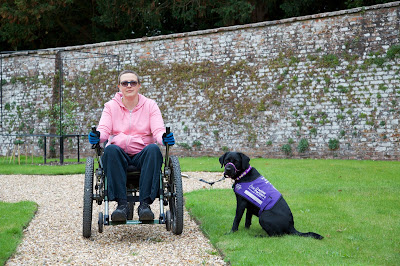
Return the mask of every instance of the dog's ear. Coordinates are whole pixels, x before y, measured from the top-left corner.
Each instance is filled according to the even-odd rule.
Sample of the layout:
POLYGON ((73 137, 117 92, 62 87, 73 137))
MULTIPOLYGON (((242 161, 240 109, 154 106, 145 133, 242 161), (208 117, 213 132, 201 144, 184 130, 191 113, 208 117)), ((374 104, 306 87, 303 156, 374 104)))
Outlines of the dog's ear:
POLYGON ((220 165, 221 163, 221 168, 225 165, 223 165, 226 155, 227 157, 228 152, 226 152, 226 153, 222 155, 219 159, 220 165))
POLYGON ((242 153, 239 153, 239 154, 241 158, 242 165, 242 169, 244 170, 250 167, 249 161, 250 163, 250 158, 246 155, 242 153))

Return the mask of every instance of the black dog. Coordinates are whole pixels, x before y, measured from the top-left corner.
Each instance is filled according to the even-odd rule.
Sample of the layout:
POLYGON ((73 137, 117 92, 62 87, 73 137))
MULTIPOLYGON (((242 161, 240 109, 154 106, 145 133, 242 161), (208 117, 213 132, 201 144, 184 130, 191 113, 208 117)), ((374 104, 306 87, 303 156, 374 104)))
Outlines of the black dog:
POLYGON ((233 187, 236 197, 237 202, 236 213, 231 231, 234 232, 238 230, 238 227, 244 213, 247 208, 245 224, 246 229, 250 227, 252 215, 258 216, 261 227, 266 231, 269 236, 280 236, 286 234, 290 234, 308 237, 312 237, 316 239, 324 239, 321 235, 312 232, 304 233, 297 231, 294 227, 294 222, 291 210, 279 191, 278 192, 270 182, 260 175, 258 171, 250 166, 250 158, 242 153, 236 152, 227 152, 219 158, 220 165, 225 167, 224 176, 235 180, 233 187))

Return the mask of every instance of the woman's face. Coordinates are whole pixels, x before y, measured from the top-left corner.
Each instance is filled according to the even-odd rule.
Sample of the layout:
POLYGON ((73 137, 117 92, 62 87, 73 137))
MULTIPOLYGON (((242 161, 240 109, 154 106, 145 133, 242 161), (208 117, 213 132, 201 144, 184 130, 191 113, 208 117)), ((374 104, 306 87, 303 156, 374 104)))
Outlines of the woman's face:
POLYGON ((124 98, 133 98, 137 97, 141 85, 138 83, 138 79, 136 75, 131 73, 125 73, 127 74, 123 74, 120 78, 120 82, 118 86, 120 91, 122 92, 124 98))

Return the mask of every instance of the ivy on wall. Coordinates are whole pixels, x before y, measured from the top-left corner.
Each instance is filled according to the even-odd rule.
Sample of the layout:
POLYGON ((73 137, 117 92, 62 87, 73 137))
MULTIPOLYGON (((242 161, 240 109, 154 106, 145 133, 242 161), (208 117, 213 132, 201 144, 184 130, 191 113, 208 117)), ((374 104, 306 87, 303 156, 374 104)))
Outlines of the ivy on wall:
MULTIPOLYGON (((6 102, 4 100, 3 109, 6 111, 3 118, 3 129, 6 129, 8 134, 49 134, 51 125, 58 125, 60 121, 60 100, 58 95, 54 96, 51 92, 54 83, 58 84, 58 76, 53 73, 49 73, 45 75, 42 73, 40 79, 38 74, 31 76, 12 77, 9 82, 4 82, 3 89, 9 96, 6 102), (39 128, 40 123, 45 125, 39 128)), ((85 119, 91 117, 90 112, 96 112, 102 108, 105 102, 109 100, 116 91, 115 78, 117 75, 117 70, 110 70, 102 65, 95 67, 88 73, 82 72, 72 78, 67 77, 63 79, 62 112, 62 124, 63 134, 74 134, 84 132, 94 123, 98 122, 94 119, 85 119)), ((61 134, 59 126, 56 128, 55 134, 61 134)))

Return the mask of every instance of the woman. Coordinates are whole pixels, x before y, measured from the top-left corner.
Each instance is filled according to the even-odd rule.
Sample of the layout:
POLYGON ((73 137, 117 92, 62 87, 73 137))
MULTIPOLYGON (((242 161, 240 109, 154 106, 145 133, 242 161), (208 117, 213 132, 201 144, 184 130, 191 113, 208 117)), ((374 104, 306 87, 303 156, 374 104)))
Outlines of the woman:
POLYGON ((132 164, 141 170, 139 185, 140 194, 139 198, 140 204, 138 208, 139 220, 154 220, 154 215, 150 207, 159 192, 159 180, 163 157, 159 148, 156 144, 175 145, 173 133, 165 134, 164 124, 160 110, 155 101, 147 98, 139 93, 141 85, 138 74, 130 70, 125 70, 120 73, 118 80, 118 86, 119 90, 111 100, 105 104, 96 132, 89 133, 89 143, 94 144, 107 142, 102 158, 104 170, 107 177, 108 191, 108 197, 110 201, 117 201, 118 206, 111 216, 112 221, 124 222, 127 218, 128 208, 126 190, 126 176, 128 164, 132 164))

